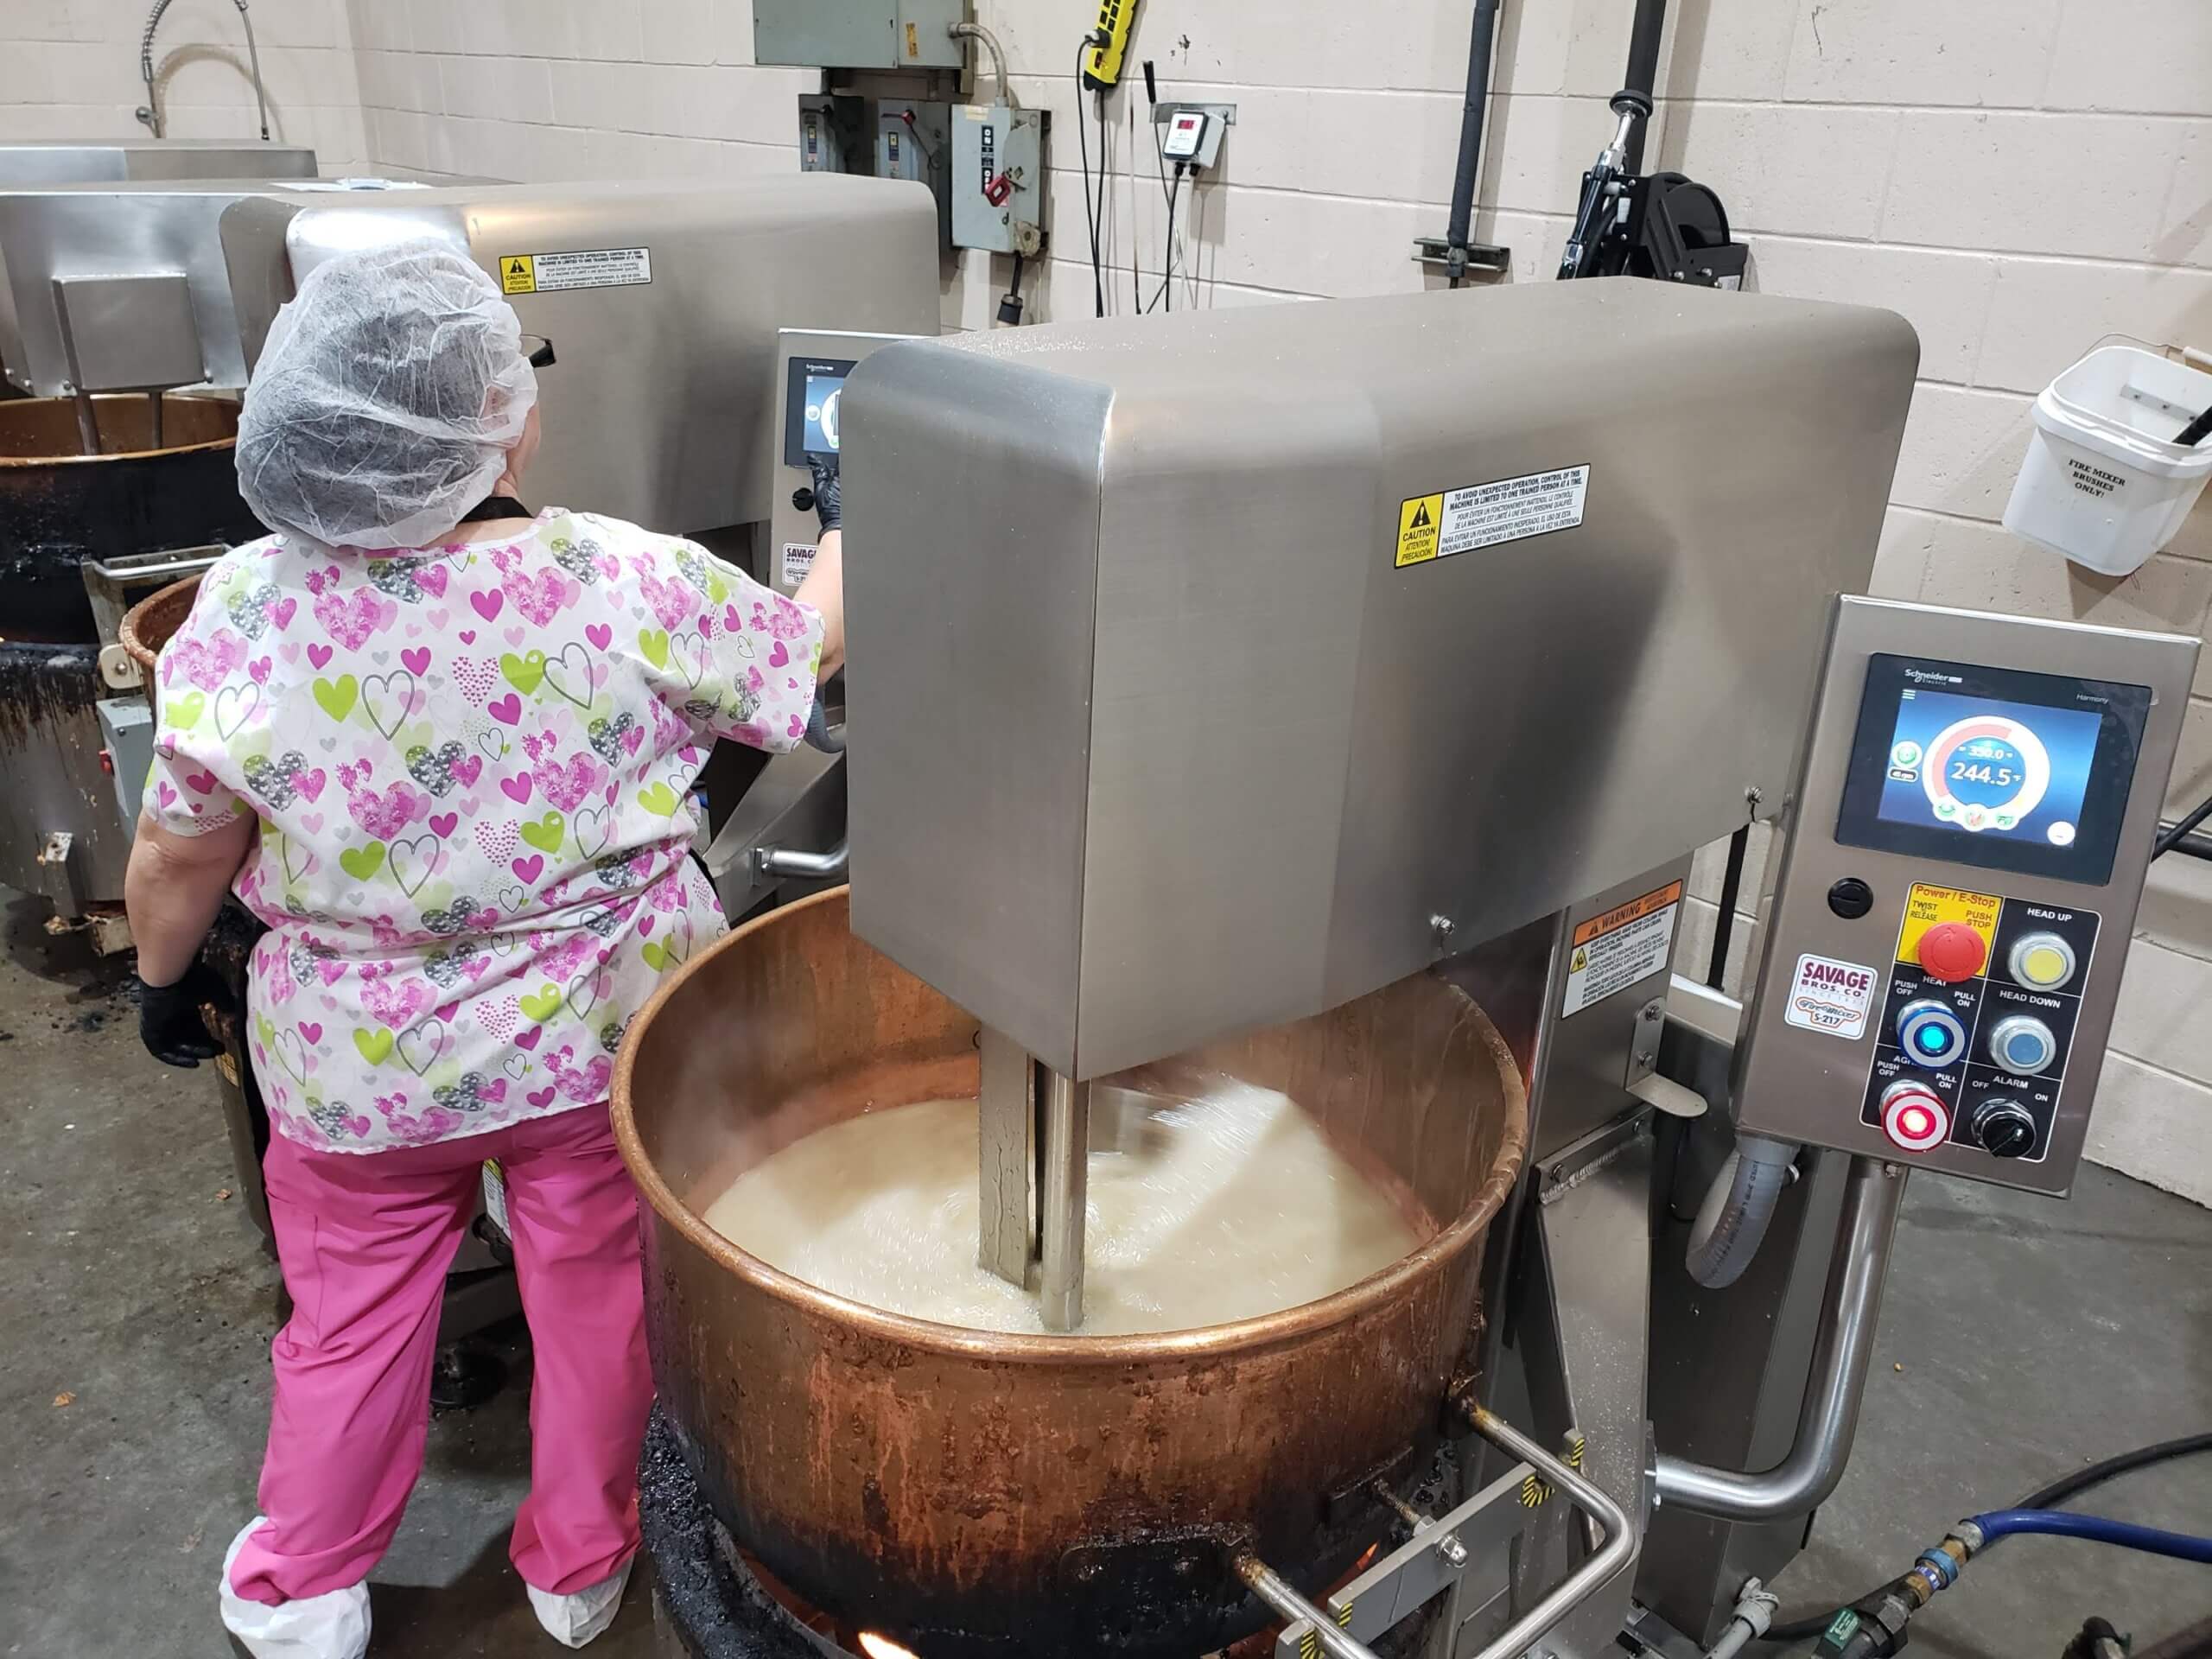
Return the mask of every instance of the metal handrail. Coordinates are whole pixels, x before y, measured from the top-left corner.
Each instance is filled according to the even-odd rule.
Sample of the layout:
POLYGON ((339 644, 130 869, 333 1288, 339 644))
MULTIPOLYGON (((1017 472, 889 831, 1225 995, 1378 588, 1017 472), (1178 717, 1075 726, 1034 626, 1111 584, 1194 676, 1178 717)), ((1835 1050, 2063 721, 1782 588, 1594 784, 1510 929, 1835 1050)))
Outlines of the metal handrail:
POLYGON ((1721 1519, 1761 1522, 1801 1515, 1822 1503, 1841 1478, 1855 1434, 1905 1176, 1875 1157, 1853 1160, 1839 1225, 1839 1238, 1823 1295, 1818 1336, 1793 1446, 1782 1463, 1761 1473, 1731 1471, 1662 1454, 1656 1462, 1656 1491, 1660 1502, 1721 1519))
POLYGON ((1635 1529, 1626 1511, 1612 1497, 1541 1445, 1481 1406, 1465 1403, 1461 1408, 1478 1434, 1509 1455, 1531 1465, 1541 1478, 1562 1492, 1599 1526, 1604 1536, 1597 1549, 1560 1585, 1474 1656, 1475 1659, 1518 1659, 1534 1643, 1592 1597, 1631 1564, 1637 1550, 1635 1529))
POLYGON ((1338 1627, 1328 1613, 1302 1595, 1249 1548, 1237 1550, 1230 1562, 1238 1576, 1259 1599, 1287 1624, 1306 1622, 1320 1647, 1334 1659, 1379 1659, 1373 1650, 1338 1627))
POLYGON ((824 852, 814 853, 772 846, 757 848, 753 855, 755 872, 763 879, 832 880, 844 876, 849 867, 849 841, 842 839, 824 852))

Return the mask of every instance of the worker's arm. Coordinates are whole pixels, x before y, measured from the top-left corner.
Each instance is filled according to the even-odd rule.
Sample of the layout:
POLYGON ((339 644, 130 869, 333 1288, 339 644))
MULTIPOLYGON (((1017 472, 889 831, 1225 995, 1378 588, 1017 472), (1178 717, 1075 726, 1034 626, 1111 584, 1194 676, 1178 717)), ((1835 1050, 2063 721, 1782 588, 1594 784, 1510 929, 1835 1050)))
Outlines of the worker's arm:
POLYGON ((181 979, 190 966, 251 847, 256 823, 251 816, 243 815, 200 835, 184 835, 164 828, 149 816, 141 816, 125 874, 125 903, 143 981, 151 986, 167 986, 181 979))
POLYGON ((842 529, 831 528, 823 531, 812 566, 793 595, 797 601, 811 607, 821 616, 823 637, 817 683, 826 680, 843 664, 845 646, 842 571, 842 529))
POLYGON ((198 1014, 203 990, 192 971, 197 953, 252 842, 256 820, 242 813, 226 823, 196 836, 166 830, 149 815, 140 819, 125 875, 125 905, 139 958, 141 1035, 149 1052, 167 1064, 190 1066, 219 1052, 198 1014))

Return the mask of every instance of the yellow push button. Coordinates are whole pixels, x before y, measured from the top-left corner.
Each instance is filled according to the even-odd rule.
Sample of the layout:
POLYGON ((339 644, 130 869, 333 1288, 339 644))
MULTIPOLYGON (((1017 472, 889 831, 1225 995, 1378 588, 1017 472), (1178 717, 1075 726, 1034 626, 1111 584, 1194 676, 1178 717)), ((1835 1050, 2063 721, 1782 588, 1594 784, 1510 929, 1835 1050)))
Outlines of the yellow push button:
POLYGON ((2075 976, 2078 963, 2072 946, 2062 937, 2054 933, 2040 932, 2023 936, 2013 944, 2007 958, 2011 975, 2016 982, 2037 989, 2054 990, 2064 987, 2075 976))

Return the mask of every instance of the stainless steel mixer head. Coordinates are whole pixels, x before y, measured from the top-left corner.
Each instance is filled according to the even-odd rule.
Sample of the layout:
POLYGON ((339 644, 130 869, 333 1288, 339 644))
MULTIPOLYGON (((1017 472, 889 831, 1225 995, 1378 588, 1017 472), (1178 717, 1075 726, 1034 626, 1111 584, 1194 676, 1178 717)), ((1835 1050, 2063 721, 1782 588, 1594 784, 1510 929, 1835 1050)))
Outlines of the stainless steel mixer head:
POLYGON ((1885 312, 1624 280, 1431 294, 1033 327, 884 346, 853 372, 842 400, 851 658, 870 666, 850 689, 852 923, 860 936, 1065 1076, 1084 1080, 1338 1005, 1686 854, 1784 798, 1799 747, 1829 594, 1863 590, 1877 546, 1917 353, 1910 328, 1885 312))

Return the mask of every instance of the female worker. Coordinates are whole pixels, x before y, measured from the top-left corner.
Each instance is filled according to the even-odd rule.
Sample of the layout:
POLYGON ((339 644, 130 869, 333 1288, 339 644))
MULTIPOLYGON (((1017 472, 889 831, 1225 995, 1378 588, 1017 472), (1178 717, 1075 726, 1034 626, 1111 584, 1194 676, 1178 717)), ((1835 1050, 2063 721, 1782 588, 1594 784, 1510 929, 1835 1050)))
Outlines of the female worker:
POLYGON ((209 1057, 192 963, 227 888, 270 927, 251 959, 250 1052, 274 1129, 264 1168, 280 1260, 296 1311, 273 1344, 274 1402, 257 1516, 230 1546, 219 1591, 223 1622, 258 1659, 359 1659, 371 1627, 365 1580, 391 1540, 422 1461, 442 1287, 489 1158, 504 1170, 519 1286, 535 1344, 531 1491, 516 1515, 511 1556, 547 1630, 578 1647, 613 1621, 638 1542, 634 1470, 650 1398, 633 1194, 609 1130, 607 1084, 623 1029, 661 978, 724 926, 715 894, 689 860, 691 786, 715 736, 780 751, 800 741, 819 677, 842 656, 839 537, 829 534, 797 603, 766 590, 690 543, 577 512, 528 512, 514 497, 538 436, 535 377, 513 310, 472 261, 427 242, 349 255, 315 269, 276 321, 245 399, 236 453, 242 494, 274 534, 223 557, 159 663, 160 736, 127 883, 149 1048, 174 1065, 209 1057))

